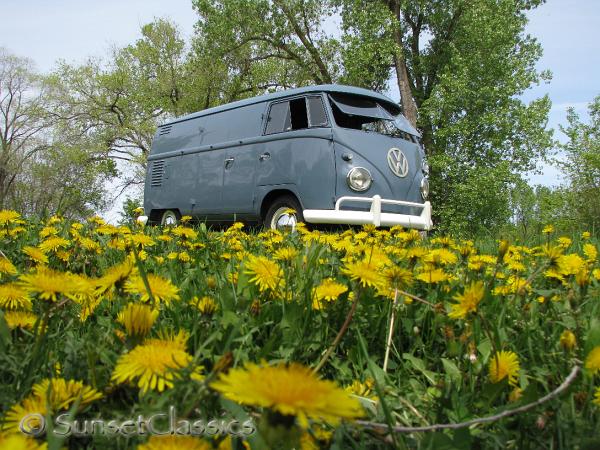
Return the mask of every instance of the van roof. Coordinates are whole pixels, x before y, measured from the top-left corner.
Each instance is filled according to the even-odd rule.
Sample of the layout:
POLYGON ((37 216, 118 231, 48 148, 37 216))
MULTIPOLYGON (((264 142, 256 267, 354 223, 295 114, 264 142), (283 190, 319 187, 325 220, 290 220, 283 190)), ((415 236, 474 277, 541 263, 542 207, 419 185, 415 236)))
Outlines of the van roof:
POLYGON ((398 104, 388 97, 374 91, 362 88, 351 86, 336 84, 328 84, 324 85, 315 85, 291 89, 245 99, 200 111, 176 118, 161 125, 162 126, 175 123, 224 111, 258 103, 270 101, 291 96, 309 93, 331 92, 336 93, 352 94, 370 97, 394 106, 399 107, 398 104))

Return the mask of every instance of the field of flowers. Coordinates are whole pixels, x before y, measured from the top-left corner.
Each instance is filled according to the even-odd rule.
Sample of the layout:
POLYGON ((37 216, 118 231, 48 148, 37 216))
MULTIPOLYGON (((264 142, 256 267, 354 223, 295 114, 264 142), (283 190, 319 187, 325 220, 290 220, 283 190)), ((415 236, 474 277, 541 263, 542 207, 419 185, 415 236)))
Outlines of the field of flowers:
POLYGON ((311 231, 300 225, 295 232, 251 231, 238 224, 217 232, 187 222, 175 227, 112 226, 95 217, 78 224, 54 217, 43 223, 26 221, 13 211, 0 211, 0 449, 118 448, 159 449, 534 448, 600 448, 600 268, 597 240, 588 233, 573 237, 560 236, 548 225, 536 243, 462 241, 440 236, 423 239, 417 231, 369 227, 335 233, 311 231))

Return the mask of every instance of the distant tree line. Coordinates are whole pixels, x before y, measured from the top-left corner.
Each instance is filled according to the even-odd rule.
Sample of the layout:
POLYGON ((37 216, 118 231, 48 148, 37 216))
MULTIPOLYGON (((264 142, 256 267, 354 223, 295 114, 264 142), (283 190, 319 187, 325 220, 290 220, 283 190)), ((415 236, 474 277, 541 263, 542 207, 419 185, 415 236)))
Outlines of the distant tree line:
MULTIPOLYGON (((563 166, 572 184, 555 191, 528 187, 522 176, 548 157, 556 145, 546 125, 551 104, 547 96, 527 103, 519 99, 526 89, 550 79, 550 73, 535 70, 542 51, 536 40, 525 33, 527 11, 542 4, 543 0, 454 0, 439 2, 388 0, 191 0, 199 18, 192 38, 187 42, 174 24, 160 18, 142 27, 140 39, 128 46, 114 49, 103 59, 91 58, 82 66, 59 62, 51 74, 37 75, 29 61, 4 51, 0 55, 0 127, 2 150, 0 157, 0 207, 16 208, 27 214, 45 215, 55 213, 81 217, 106 206, 105 182, 116 177, 121 188, 142 183, 146 161, 157 124, 177 116, 271 91, 319 83, 344 83, 384 92, 397 86, 404 115, 420 130, 431 167, 432 201, 439 229, 462 234, 495 233, 508 226, 531 229, 533 220, 543 222, 558 217, 545 217, 541 210, 561 202, 573 209, 582 203, 567 196, 598 195, 598 176, 590 175, 584 167, 598 165, 598 99, 592 108, 592 124, 583 124, 573 112, 564 131, 570 140, 564 150, 568 156, 563 166)), ((562 215, 565 226, 597 225, 598 207, 562 215)))

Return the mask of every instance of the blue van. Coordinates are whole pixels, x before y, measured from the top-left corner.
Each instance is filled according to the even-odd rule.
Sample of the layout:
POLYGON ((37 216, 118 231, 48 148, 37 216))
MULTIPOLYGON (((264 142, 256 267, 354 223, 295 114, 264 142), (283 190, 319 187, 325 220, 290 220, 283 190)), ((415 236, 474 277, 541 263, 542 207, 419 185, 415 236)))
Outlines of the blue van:
POLYGON ((293 227, 300 221, 316 224, 373 224, 377 226, 399 225, 426 231, 432 227, 427 164, 419 134, 402 115, 398 104, 387 97, 370 90, 342 85, 318 85, 284 91, 243 100, 183 116, 158 127, 148 159, 144 196, 145 221, 163 224, 175 224, 183 214, 209 222, 241 221, 259 223, 274 229, 293 227))

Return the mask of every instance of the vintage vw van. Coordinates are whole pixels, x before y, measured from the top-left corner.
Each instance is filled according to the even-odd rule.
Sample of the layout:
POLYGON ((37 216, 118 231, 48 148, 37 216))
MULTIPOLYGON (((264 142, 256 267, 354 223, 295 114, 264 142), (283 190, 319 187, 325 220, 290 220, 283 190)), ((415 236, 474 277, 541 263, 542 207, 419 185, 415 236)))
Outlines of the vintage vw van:
POLYGON ((369 90, 341 85, 317 85, 260 96, 205 110, 175 119, 158 127, 148 160, 144 199, 145 219, 154 223, 173 224, 184 214, 209 222, 245 221, 262 223, 269 228, 293 227, 297 221, 319 224, 373 224, 377 226, 400 225, 421 230, 432 228, 427 165, 419 134, 400 113, 400 107, 387 97, 369 90))

